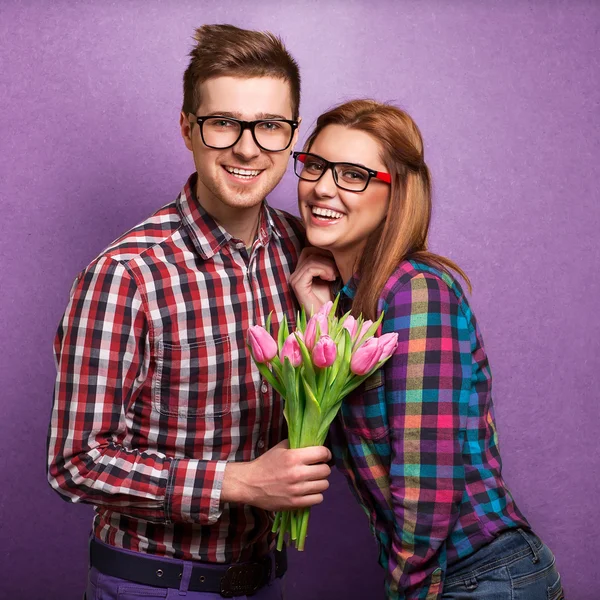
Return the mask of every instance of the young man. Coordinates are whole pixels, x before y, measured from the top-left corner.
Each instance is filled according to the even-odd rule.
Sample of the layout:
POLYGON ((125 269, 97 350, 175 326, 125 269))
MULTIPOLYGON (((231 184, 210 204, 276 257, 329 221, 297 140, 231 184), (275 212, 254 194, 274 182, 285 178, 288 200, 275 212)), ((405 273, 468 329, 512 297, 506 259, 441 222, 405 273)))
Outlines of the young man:
POLYGON ((119 589, 148 597, 165 597, 168 587, 191 599, 253 595, 257 600, 281 598, 281 577, 285 570, 285 556, 272 552, 271 511, 318 504, 327 485, 329 452, 324 446, 291 451, 283 439, 282 403, 256 369, 246 346, 247 327, 265 321, 270 313, 294 321, 296 304, 287 283, 302 247, 302 230, 296 218, 268 207, 264 199, 282 177, 298 135, 300 83, 297 65, 276 36, 225 25, 200 27, 184 79, 184 102, 179 124, 185 144, 193 154, 196 169, 177 198, 112 244, 78 276, 55 342, 58 375, 48 441, 49 483, 65 500, 96 505, 87 600, 117 598, 119 589))

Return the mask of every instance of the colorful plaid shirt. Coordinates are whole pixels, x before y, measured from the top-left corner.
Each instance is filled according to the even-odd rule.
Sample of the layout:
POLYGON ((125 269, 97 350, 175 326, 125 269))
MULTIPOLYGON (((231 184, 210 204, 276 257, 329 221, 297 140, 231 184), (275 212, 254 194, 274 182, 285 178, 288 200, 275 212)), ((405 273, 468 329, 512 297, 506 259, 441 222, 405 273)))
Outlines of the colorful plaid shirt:
POLYGON ((195 174, 191 177, 179 197, 116 241, 78 276, 55 340, 57 378, 48 441, 48 472, 51 485, 65 500, 95 504, 94 534, 113 546, 163 556, 220 563, 242 561, 267 553, 270 546, 272 515, 256 507, 220 502, 221 486, 227 461, 250 461, 283 439, 282 401, 261 378, 246 348, 247 327, 265 321, 271 311, 295 323, 296 303, 287 281, 296 264, 304 236, 299 220, 264 203, 256 239, 251 249, 232 237, 207 214, 195 199, 195 174))
MULTIPOLYGON (((369 519, 380 548, 379 561, 386 571, 386 592, 389 599, 436 600, 441 598, 446 567, 473 553, 504 530, 530 526, 517 508, 503 480, 491 393, 491 373, 478 325, 461 288, 450 276, 433 268, 410 261, 403 261, 388 281, 380 297, 379 310, 385 310, 382 333, 396 331, 399 335, 399 345, 393 357, 377 372, 343 402, 341 411, 331 429, 331 440, 337 466, 345 475, 369 519)), ((353 297, 356 281, 352 281, 341 292, 349 299, 353 297)))

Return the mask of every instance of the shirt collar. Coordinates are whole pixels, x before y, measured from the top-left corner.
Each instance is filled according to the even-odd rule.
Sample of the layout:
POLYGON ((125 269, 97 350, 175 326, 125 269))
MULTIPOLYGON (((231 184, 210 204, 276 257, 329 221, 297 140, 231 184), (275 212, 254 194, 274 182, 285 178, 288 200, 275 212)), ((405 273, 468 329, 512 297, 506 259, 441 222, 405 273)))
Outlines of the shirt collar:
POLYGON ((356 293, 359 279, 358 274, 355 273, 342 287, 341 278, 339 281, 339 287, 342 289, 339 289, 339 293, 344 296, 350 299, 353 299, 356 293))
MULTIPOLYGON (((223 246, 235 239, 220 225, 216 222, 197 200, 196 191, 197 173, 193 173, 186 183, 177 200, 177 206, 183 222, 202 258, 206 260, 211 258, 221 250, 223 246)), ((268 245, 272 234, 282 238, 282 233, 277 226, 272 215, 273 210, 264 199, 261 212, 257 235, 258 242, 263 246, 268 245)))

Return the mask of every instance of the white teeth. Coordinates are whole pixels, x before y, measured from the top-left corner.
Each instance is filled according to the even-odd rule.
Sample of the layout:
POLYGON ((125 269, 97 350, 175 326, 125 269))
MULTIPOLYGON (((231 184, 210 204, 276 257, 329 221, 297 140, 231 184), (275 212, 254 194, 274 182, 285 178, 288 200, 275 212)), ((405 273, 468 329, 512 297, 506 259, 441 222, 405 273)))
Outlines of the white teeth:
POLYGON ((257 176, 262 171, 258 170, 250 170, 228 167, 224 167, 229 173, 234 174, 241 177, 245 177, 249 178, 257 176))
POLYGON ((320 207, 313 206, 311 208, 312 212, 315 216, 319 216, 334 219, 338 219, 344 216, 343 214, 329 209, 320 208, 320 207))

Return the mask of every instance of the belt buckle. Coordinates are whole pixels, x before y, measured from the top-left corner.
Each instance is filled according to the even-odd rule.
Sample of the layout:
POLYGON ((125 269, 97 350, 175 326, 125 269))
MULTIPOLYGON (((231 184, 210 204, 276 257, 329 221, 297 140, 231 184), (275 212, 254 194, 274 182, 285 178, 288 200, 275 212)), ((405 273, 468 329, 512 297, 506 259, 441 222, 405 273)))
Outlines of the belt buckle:
POLYGON ((242 564, 232 565, 228 568, 220 583, 220 595, 226 598, 230 598, 239 595, 254 595, 264 584, 268 579, 264 565, 257 562, 242 564))

